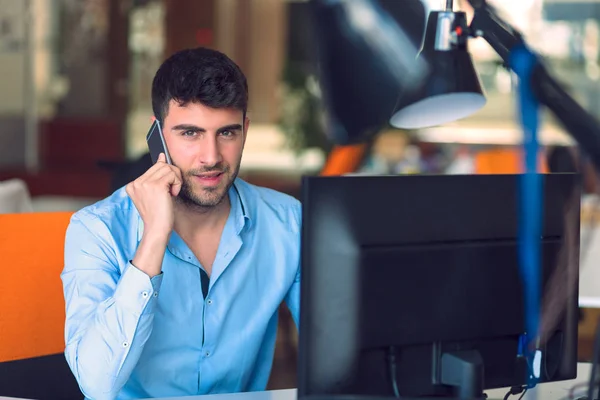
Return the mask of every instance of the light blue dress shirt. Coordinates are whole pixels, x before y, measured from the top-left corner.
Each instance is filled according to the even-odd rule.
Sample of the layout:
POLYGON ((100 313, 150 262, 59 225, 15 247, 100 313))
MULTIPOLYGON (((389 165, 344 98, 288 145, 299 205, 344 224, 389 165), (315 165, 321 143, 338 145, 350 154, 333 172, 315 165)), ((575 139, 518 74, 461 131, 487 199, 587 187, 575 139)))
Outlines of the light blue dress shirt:
POLYGON ((201 266, 192 252, 177 233, 172 233, 162 265, 162 273, 152 279, 131 264, 143 231, 143 222, 123 187, 102 201, 78 211, 72 218, 66 234, 64 270, 61 275, 66 303, 65 352, 66 358, 85 396, 94 399, 118 399, 161 397, 265 390, 270 374, 276 338, 278 308, 284 300, 298 326, 301 206, 297 200, 285 194, 252 185, 238 178, 229 192, 231 207, 213 266, 206 300, 201 289, 201 266))

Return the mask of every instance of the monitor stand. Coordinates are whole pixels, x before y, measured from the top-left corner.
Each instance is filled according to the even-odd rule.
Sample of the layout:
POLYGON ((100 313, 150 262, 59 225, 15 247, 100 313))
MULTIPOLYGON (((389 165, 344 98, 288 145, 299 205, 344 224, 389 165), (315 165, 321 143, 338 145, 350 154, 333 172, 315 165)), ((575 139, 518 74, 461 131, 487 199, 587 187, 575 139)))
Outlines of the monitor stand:
MULTIPOLYGON (((444 352, 437 358, 437 362, 434 366, 434 384, 449 386, 456 388, 456 394, 452 396, 420 397, 409 397, 401 396, 399 400, 484 400, 487 398, 483 391, 484 387, 483 383, 484 375, 483 361, 480 353, 474 350, 468 350, 464 351, 458 351, 444 352)), ((312 395, 299 397, 298 400, 388 400, 395 399, 395 397, 391 397, 360 395, 312 395)))
POLYGON ((482 400, 486 398, 484 391, 484 365, 483 360, 479 352, 475 350, 465 350, 463 351, 456 351, 444 352, 438 359, 438 365, 435 384, 439 384, 454 387, 456 388, 456 394, 454 398, 458 400, 482 400))

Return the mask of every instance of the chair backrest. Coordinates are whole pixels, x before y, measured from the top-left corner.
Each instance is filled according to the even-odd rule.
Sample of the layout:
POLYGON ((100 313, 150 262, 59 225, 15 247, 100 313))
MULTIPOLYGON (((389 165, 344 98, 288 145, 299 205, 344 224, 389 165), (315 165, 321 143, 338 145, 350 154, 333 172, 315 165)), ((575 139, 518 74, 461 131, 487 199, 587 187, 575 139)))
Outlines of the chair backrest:
POLYGON ((65 308, 60 275, 64 265, 64 238, 72 212, 0 214, 0 319, 0 396, 5 396, 34 399, 79 399, 83 397, 64 357, 64 334, 65 308))
MULTIPOLYGON (((477 152, 475 159, 475 169, 477 174, 519 174, 524 172, 522 157, 522 148, 515 146, 507 148, 502 147, 485 150, 477 152)), ((548 168, 544 153, 540 152, 539 156, 538 169, 539 173, 548 173, 548 168)))

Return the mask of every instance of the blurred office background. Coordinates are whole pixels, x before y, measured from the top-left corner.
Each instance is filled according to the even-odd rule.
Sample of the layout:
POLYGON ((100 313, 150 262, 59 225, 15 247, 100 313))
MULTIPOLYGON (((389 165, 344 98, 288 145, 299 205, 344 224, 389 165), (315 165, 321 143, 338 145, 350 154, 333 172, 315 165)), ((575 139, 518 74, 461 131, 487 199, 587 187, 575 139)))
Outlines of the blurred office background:
MULTIPOLYGON (((147 151, 144 139, 152 115, 149 94, 153 74, 165 57, 180 49, 200 45, 213 47, 228 53, 245 70, 250 84, 252 128, 243 162, 242 175, 296 187, 302 174, 319 173, 332 146, 324 139, 319 100, 319 87, 314 65, 314 43, 307 1, 295 0, 0 0, 0 179, 23 178, 32 196, 67 196, 93 199, 105 196, 118 163, 135 161, 147 151)), ((373 173, 438 172, 470 172, 481 150, 502 149, 518 144, 521 133, 515 121, 511 74, 499 63, 499 59, 484 40, 476 39, 470 44, 489 102, 481 112, 462 121, 414 133, 383 128, 360 167, 360 171, 373 173)), ((523 31, 532 46, 546 56, 555 72, 576 96, 593 113, 600 111, 597 80, 600 76, 598 56, 600 2, 588 0, 492 0, 513 24, 523 31)), ((546 118, 541 134, 545 145, 570 144, 569 138, 551 118, 546 118)), ((403 1, 377 0, 396 16, 402 13, 403 1)), ((423 0, 427 7, 440 8, 442 0, 423 0)), ((470 12, 466 1, 460 0, 455 7, 470 12)))
MULTIPOLYGON (((120 181, 136 174, 135 164, 146 154, 145 136, 151 121, 150 87, 154 73, 164 59, 177 50, 201 45, 219 49, 234 59, 246 73, 249 81, 251 126, 242 163, 241 176, 251 182, 298 195, 302 174, 320 174, 333 146, 324 139, 318 80, 315 75, 314 46, 308 2, 299 0, 0 0, 0 188, 18 194, 18 201, 0 206, 0 212, 76 210, 108 195, 120 181)), ((514 79, 501 64, 499 58, 482 39, 471 40, 470 47, 489 100, 483 110, 467 119, 435 128, 409 132, 383 127, 354 172, 365 173, 492 173, 518 170, 518 148, 522 133, 515 118, 514 79)), ((600 0, 490 0, 525 36, 530 44, 545 56, 555 74, 588 110, 600 117, 600 0)), ((273 385, 277 387, 294 385, 294 334, 283 333, 277 357, 282 357, 282 367, 273 369, 282 374, 273 385)), ((572 146, 571 139, 551 117, 545 113, 540 135, 546 150, 554 146, 572 146)), ((394 15, 402 15, 404 0, 378 1, 394 15)), ((596 201, 588 201, 582 223, 596 220, 596 201)), ((585 197, 595 199, 595 179, 593 175, 585 197)), ((443 0, 424 0, 425 7, 442 8, 443 0)), ((457 1, 455 8, 471 12, 466 1, 457 1)), ((590 248, 600 247, 591 240, 590 248)))
MULTIPOLYGON (((319 173, 332 146, 324 139, 314 61, 314 43, 307 1, 293 0, 0 0, 0 179, 19 177, 26 181, 32 196, 66 196, 95 199, 107 195, 111 174, 118 163, 134 161, 146 152, 145 136, 152 116, 149 92, 153 75, 164 58, 179 49, 200 45, 214 47, 230 55, 247 73, 251 94, 250 114, 253 122, 243 162, 243 175, 295 186, 302 174, 319 173)), ((499 59, 483 39, 471 40, 470 46, 489 100, 483 111, 462 121, 414 133, 382 128, 359 171, 379 173, 430 172, 471 172, 475 156, 483 150, 517 145, 522 134, 515 120, 511 74, 499 63, 499 59)), ((600 112, 598 51, 600 2, 585 0, 492 0, 513 24, 523 31, 530 44, 547 57, 554 71, 589 111, 600 112)), ((551 117, 546 119, 541 133, 545 145, 571 143, 551 117)), ((404 2, 379 0, 394 15, 401 15, 404 2)), ((423 0, 427 7, 440 8, 442 0, 423 0)), ((471 12, 466 1, 457 1, 456 7, 471 12)))

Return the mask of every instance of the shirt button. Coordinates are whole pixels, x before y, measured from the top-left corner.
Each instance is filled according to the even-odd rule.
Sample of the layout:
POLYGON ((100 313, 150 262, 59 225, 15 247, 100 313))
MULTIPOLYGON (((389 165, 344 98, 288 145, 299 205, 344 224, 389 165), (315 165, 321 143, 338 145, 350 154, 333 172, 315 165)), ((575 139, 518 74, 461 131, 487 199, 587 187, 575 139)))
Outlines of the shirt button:
POLYGON ((156 297, 158 296, 158 292, 154 292, 153 296, 156 297))
POLYGON ((210 356, 210 352, 208 351, 205 352, 205 357, 209 357, 210 356))
POLYGON ((207 302, 208 306, 209 305, 213 304, 213 300, 212 299, 208 299, 207 302))
POLYGON ((148 293, 147 291, 143 291, 142 293, 142 297, 146 298, 148 297, 148 293))
POLYGON ((128 342, 123 342, 122 345, 123 348, 127 348, 129 346, 128 342))

